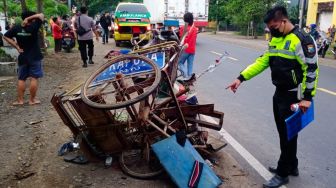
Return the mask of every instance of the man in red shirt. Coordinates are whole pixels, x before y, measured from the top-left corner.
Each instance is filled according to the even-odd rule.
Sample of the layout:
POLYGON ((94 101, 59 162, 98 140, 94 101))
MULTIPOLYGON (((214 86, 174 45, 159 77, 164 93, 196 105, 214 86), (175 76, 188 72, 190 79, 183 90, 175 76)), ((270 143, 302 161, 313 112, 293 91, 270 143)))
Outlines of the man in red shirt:
POLYGON ((184 27, 180 29, 180 35, 183 36, 185 32, 188 32, 184 42, 184 44, 187 44, 188 46, 182 53, 179 60, 179 69, 182 73, 182 75, 185 79, 189 79, 192 75, 193 71, 193 63, 195 54, 196 44, 197 35, 198 29, 194 26, 193 19, 193 14, 189 12, 184 15, 184 21, 187 25, 188 23, 187 31, 184 31, 184 27), (185 68, 185 63, 187 60, 187 68, 185 68))
POLYGON ((53 19, 52 28, 52 32, 55 44, 54 50, 55 48, 55 53, 57 53, 61 51, 62 47, 62 30, 60 24, 60 23, 57 17, 54 17, 53 19))

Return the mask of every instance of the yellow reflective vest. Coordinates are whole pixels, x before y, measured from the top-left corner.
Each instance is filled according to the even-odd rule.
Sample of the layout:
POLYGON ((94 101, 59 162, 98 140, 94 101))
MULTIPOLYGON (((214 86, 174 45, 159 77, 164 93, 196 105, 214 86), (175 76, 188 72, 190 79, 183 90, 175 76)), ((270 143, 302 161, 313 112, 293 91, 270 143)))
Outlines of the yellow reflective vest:
POLYGON ((299 84, 302 83, 303 100, 311 100, 314 95, 315 95, 316 91, 318 76, 318 58, 316 44, 313 38, 308 34, 295 27, 290 33, 283 37, 273 38, 269 43, 269 48, 263 55, 256 59, 256 61, 241 72, 238 78, 242 81, 251 79, 269 67, 271 68, 272 83, 280 90, 291 90, 298 87, 299 84))

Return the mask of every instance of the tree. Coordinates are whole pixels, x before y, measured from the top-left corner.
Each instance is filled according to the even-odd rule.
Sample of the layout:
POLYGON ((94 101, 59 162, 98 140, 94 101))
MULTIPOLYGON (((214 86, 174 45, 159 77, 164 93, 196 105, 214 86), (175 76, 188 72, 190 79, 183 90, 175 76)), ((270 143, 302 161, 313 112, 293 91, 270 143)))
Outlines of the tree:
MULTIPOLYGON (((39 12, 43 12, 45 15, 45 17, 49 17, 55 15, 59 15, 59 16, 70 13, 68 7, 64 4, 54 0, 25 0, 26 7, 30 9, 28 10, 39 12)), ((20 1, 16 1, 10 0, 11 1, 7 1, 7 16, 10 17, 16 17, 20 16, 22 11, 21 5, 21 0, 20 1)), ((0 9, 3 10, 5 9, 3 2, 1 5, 0 3, 0 9)))
POLYGON ((288 11, 290 21, 294 24, 299 24, 299 6, 297 5, 298 6, 294 6, 289 9, 289 13, 288 11))
POLYGON ((7 17, 7 0, 3 0, 3 6, 4 16, 7 17))
POLYGON ((209 19, 214 20, 215 16, 218 15, 218 19, 221 21, 231 22, 240 28, 240 31, 246 32, 248 26, 252 26, 255 37, 258 29, 263 32, 263 18, 268 9, 274 5, 280 3, 284 3, 284 0, 218 0, 218 8, 216 5, 216 0, 210 0, 210 4, 209 19))
POLYGON ((119 2, 128 2, 141 3, 144 1, 142 0, 93 0, 87 1, 89 0, 75 0, 76 5, 79 6, 85 6, 89 7, 89 15, 92 16, 96 15, 98 13, 106 11, 114 11, 119 2))
POLYGON ((38 13, 42 13, 43 11, 43 4, 42 0, 36 0, 37 6, 37 11, 38 13))
POLYGON ((22 11, 22 12, 27 11, 27 5, 25 0, 20 0, 22 11))
MULTIPOLYGON (((40 48, 46 50, 46 48, 44 40, 45 40, 44 37, 44 32, 45 34, 44 28, 42 25, 39 30, 38 37, 40 48)), ((37 11, 38 13, 42 13, 43 11, 43 4, 42 0, 36 0, 37 7, 37 11)))

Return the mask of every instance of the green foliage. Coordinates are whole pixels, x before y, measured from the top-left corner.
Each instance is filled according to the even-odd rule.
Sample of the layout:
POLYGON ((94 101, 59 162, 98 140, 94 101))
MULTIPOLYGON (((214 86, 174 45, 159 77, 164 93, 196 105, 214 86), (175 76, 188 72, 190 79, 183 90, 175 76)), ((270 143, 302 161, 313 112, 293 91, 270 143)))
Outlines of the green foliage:
POLYGON ((217 19, 221 21, 225 21, 228 17, 227 13, 226 15, 225 6, 227 1, 225 0, 218 0, 218 5, 216 4, 217 0, 210 0, 209 13, 209 20, 214 21, 218 20, 217 19))
MULTIPOLYGON (((114 11, 119 2, 128 2, 141 3, 144 1, 142 0, 89 0, 91 1, 83 0, 75 0, 75 2, 78 8, 83 5, 85 5, 88 7, 89 11, 89 15, 92 16, 96 15, 98 13, 109 11, 109 12, 114 11)), ((152 0, 154 1, 156 0, 152 0)))
POLYGON ((10 55, 6 54, 6 53, 1 47, 0 49, 0 62, 11 62, 15 61, 10 55))
POLYGON ((261 23, 266 12, 271 6, 274 2, 274 0, 229 0, 227 4, 225 8, 225 9, 230 16, 234 23, 244 28, 252 21, 256 24, 261 23))
MULTIPOLYGON (((263 26, 264 28, 263 20, 264 16, 268 9, 275 5, 282 5, 288 7, 284 0, 210 0, 209 15, 209 20, 214 21, 218 20, 227 24, 233 24, 239 28, 241 32, 246 32, 247 28, 250 23, 253 23, 254 31, 258 31, 263 32, 263 26)), ((292 7, 288 10, 289 14, 289 17, 293 23, 296 23, 299 13, 298 7, 292 7)))
MULTIPOLYGON (((67 5, 61 3, 55 0, 43 0, 43 12, 47 18, 53 15, 58 15, 60 16, 64 14, 68 14, 69 12, 67 5)), ((12 0, 7 0, 7 13, 8 17, 16 17, 21 15, 21 11, 22 11, 20 3, 12 0)), ((33 11, 37 11, 37 5, 36 0, 26 0, 26 3, 29 10, 33 11)), ((0 3, 0 10, 3 11, 3 3, 0 3)))
POLYGON ((298 24, 299 22, 299 6, 297 5, 298 6, 294 6, 290 8, 288 14, 289 14, 289 18, 293 24, 298 24))

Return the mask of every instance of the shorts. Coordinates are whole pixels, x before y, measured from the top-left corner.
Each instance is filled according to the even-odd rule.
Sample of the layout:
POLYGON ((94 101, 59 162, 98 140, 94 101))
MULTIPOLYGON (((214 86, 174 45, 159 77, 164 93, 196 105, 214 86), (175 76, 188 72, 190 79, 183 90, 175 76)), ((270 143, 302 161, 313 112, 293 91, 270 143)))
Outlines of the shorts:
POLYGON ((28 77, 39 78, 43 77, 42 60, 34 60, 34 61, 20 65, 19 64, 18 71, 18 79, 21 80, 26 80, 28 77))

